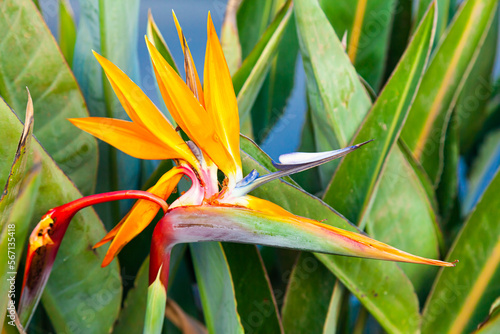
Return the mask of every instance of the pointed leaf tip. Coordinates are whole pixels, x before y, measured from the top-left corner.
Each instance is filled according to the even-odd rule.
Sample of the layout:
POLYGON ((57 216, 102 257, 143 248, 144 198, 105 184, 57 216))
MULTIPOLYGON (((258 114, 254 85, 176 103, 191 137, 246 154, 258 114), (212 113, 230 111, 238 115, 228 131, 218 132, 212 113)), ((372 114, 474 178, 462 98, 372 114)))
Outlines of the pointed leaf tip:
POLYGON ((166 288, 161 281, 160 278, 161 266, 156 278, 152 284, 148 287, 147 302, 146 313, 145 318, 144 329, 144 333, 161 333, 163 326, 165 310, 167 298, 167 292, 166 288))

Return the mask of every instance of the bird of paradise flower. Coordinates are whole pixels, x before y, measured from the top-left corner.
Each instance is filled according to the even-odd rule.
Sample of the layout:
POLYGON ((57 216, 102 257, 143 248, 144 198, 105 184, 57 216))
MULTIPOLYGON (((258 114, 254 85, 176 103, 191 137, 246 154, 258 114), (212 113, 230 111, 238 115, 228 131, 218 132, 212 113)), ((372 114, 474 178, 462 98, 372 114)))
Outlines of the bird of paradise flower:
POLYGON ((229 71, 209 13, 208 18, 208 36, 204 68, 204 86, 202 86, 189 49, 177 19, 174 17, 185 58, 186 84, 146 37, 146 42, 163 99, 170 113, 178 125, 191 140, 186 142, 148 97, 119 68, 103 57, 94 53, 131 121, 93 117, 70 120, 74 125, 132 156, 141 159, 173 159, 175 166, 161 177, 147 192, 135 191, 121 191, 85 197, 48 211, 31 234, 30 239, 19 311, 22 323, 26 326, 47 281, 59 247, 70 221, 77 211, 87 206, 114 200, 132 198, 139 199, 130 211, 94 248, 111 242, 102 264, 107 266, 126 244, 147 227, 162 207, 165 214, 155 227, 151 246, 149 282, 156 295, 146 310, 145 333, 160 331, 163 319, 152 321, 155 315, 164 315, 171 248, 178 243, 206 241, 223 241, 258 244, 349 256, 454 267, 454 263, 428 259, 406 253, 361 234, 343 230, 318 221, 294 215, 274 203, 249 195, 250 191, 269 181, 314 167, 345 155, 361 147, 364 143, 338 150, 320 153, 294 153, 280 156, 280 163, 272 163, 279 171, 261 176, 255 170, 243 177, 239 140, 239 120, 237 103, 229 71), (191 181, 190 189, 168 206, 166 201, 183 176, 191 181), (217 175, 219 169, 226 177, 220 186, 217 175))

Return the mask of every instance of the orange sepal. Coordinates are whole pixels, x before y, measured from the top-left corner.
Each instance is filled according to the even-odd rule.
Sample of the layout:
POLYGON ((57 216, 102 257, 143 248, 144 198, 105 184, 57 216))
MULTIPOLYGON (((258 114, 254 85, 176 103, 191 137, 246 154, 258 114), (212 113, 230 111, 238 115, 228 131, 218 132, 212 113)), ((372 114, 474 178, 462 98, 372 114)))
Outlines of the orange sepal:
POLYGON ((239 141, 239 131, 240 133, 238 107, 230 73, 215 29, 209 12, 207 26, 207 43, 204 68, 204 92, 206 109, 212 119, 217 134, 221 142, 230 154, 230 160, 227 164, 232 171, 233 176, 239 181, 242 177, 241 163, 239 141))
POLYGON ((110 118, 94 117, 87 117, 85 118, 78 118, 68 119, 71 123, 82 130, 87 132, 113 146, 127 154, 139 159, 167 159, 178 158, 185 159, 189 158, 187 155, 178 153, 182 150, 190 150, 185 142, 181 141, 176 148, 166 145, 159 140, 143 127, 132 122, 110 118))
MULTIPOLYGON (((120 221, 120 222, 111 229, 100 241, 93 246, 93 250, 94 249, 98 248, 111 241, 112 241, 123 225, 129 216, 131 211, 129 211, 120 221)), ((132 209, 136 206, 134 204, 134 206, 132 209)))
POLYGON ((204 109, 196 98, 193 93, 161 55, 150 41, 146 38, 147 45, 151 56, 154 69, 163 98, 168 109, 177 123, 197 145, 200 149, 210 157, 213 161, 227 176, 235 173, 231 155, 221 141, 215 130, 212 119, 204 109))
POLYGON ((150 132, 151 136, 155 138, 157 142, 160 141, 172 151, 176 152, 174 158, 180 158, 196 166, 196 160, 191 152, 180 136, 175 130, 168 120, 138 86, 123 72, 114 64, 105 58, 94 52, 94 55, 101 65, 112 87, 125 110, 134 123, 141 126, 150 132))

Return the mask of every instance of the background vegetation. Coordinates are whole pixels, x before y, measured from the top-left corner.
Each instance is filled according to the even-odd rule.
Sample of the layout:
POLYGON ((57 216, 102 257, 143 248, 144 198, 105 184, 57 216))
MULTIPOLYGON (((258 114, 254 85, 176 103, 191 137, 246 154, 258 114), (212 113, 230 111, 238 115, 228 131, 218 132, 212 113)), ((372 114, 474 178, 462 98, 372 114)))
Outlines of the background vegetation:
MULTIPOLYGON (((289 148, 281 143, 300 141, 300 151, 326 151, 371 139, 376 141, 341 160, 259 188, 254 194, 272 201, 297 214, 354 230, 336 211, 370 236, 399 248, 426 257, 461 261, 456 268, 448 269, 308 253, 248 245, 205 243, 177 246, 173 255, 166 332, 207 330, 213 333, 379 333, 428 333, 500 333, 499 299, 500 293, 500 173, 500 82, 493 69, 497 60, 498 0, 419 0, 294 0, 244 0, 228 2, 220 34, 238 100, 242 132, 266 148, 278 143, 273 154, 289 148), (292 103, 307 95, 303 110, 292 103), (301 133, 291 130, 305 119, 301 133)), ((153 73, 140 75, 138 58, 139 0, 80 0, 78 25, 66 0, 44 6, 45 18, 36 0, 1 0, 0 5, 0 121, 0 184, 7 184, 0 203, 2 267, 6 260, 8 224, 16 223, 17 272, 22 272, 22 255, 29 231, 47 210, 84 195, 115 190, 148 188, 171 164, 131 158, 73 127, 65 118, 89 116, 126 117, 90 50, 94 49, 113 62, 154 95, 153 73), (19 147, 27 101, 26 86, 34 101, 34 138, 28 135, 19 147), (58 26, 57 42, 43 19, 55 21, 58 26)), ((148 252, 153 225, 126 247, 109 267, 99 268, 105 250, 91 248, 125 214, 132 203, 116 203, 82 211, 69 228, 29 333, 139 333, 143 327, 147 285, 148 252)), ((273 170, 270 158, 244 137, 241 142, 245 172, 273 170)), ((175 30, 159 31, 151 14, 147 22, 147 33, 167 59, 175 63, 162 35, 176 34, 175 30)), ((8 269, 0 271, 0 314, 5 314, 8 269)), ((213 10, 223 13, 225 4, 212 2, 213 10)), ((174 57, 182 65, 181 52, 174 57)), ((4 332, 16 330, 4 325, 4 332)))

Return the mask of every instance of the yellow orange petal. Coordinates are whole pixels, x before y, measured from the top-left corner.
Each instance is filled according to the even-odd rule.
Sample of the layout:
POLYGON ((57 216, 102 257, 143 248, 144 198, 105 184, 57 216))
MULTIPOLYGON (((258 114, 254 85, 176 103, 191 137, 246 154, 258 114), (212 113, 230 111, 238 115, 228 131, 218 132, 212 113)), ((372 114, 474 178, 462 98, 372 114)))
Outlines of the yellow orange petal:
POLYGON ((245 195, 247 196, 242 196, 234 199, 231 202, 239 206, 242 206, 256 211, 260 211, 260 212, 277 216, 295 218, 297 217, 280 206, 272 202, 256 197, 249 195, 245 195))
POLYGON ((95 56, 101 65, 123 107, 134 123, 143 126, 155 137, 173 150, 177 151, 176 158, 180 158, 185 160, 192 164, 196 164, 195 158, 180 136, 175 130, 167 119, 137 85, 124 73, 115 65, 105 58, 94 52, 95 56))
MULTIPOLYGON (((190 156, 179 154, 179 147, 173 148, 164 144, 160 141, 148 131, 135 123, 116 119, 95 117, 86 117, 88 118, 69 119, 69 121, 79 128, 104 141, 122 151, 134 157, 142 159, 173 159, 178 158, 185 159, 190 156)), ((179 145, 181 149, 190 150, 186 143, 182 141, 179 145), (181 147, 186 145, 186 149, 181 147)))
MULTIPOLYGON (((204 96, 202 87, 197 70, 195 65, 188 45, 185 37, 176 16, 174 11, 172 9, 172 13, 178 34, 179 39, 184 53, 184 67, 186 75, 186 84, 193 93, 203 107, 205 107, 204 96)), ((211 168, 216 167, 210 157, 204 154, 205 167, 211 168)))
MULTIPOLYGON (((118 230, 106 254, 102 264, 103 267, 109 264, 115 256, 126 244, 147 227, 147 226, 154 218, 160 209, 160 206, 150 201, 143 200, 139 200, 130 211, 124 221, 119 223, 121 225, 118 230)), ((175 167, 162 176, 158 182, 152 187, 148 191, 162 198, 167 199, 177 185, 183 175, 183 168, 175 167)))
POLYGON ((186 80, 188 85, 198 99, 200 103, 204 108, 205 105, 203 91, 201 83, 187 42, 181 28, 174 11, 172 13, 178 34, 181 45, 184 53, 185 61, 184 60, 186 75, 186 80))
POLYGON ((200 104, 191 91, 177 74, 156 49, 152 43, 146 38, 147 45, 151 56, 154 69, 163 98, 168 109, 177 123, 196 144, 202 151, 208 155, 219 168, 227 175, 235 175, 236 173, 232 157, 220 140, 217 134, 212 120, 208 114, 200 104))
POLYGON ((239 181, 242 177, 239 143, 239 119, 237 102, 229 70, 215 29, 209 12, 207 25, 208 37, 205 59, 204 76, 204 90, 206 110, 212 118, 216 132, 222 143, 230 153, 231 157, 231 162, 236 173, 236 181, 239 181))
MULTIPOLYGON (((109 118, 93 117, 79 118, 69 119, 69 121, 79 128, 104 141, 131 156, 142 159, 166 159, 179 158, 186 159, 186 155, 179 155, 179 147, 174 148, 166 145, 160 141, 148 131, 144 128, 132 122, 109 118)), ((186 146, 187 151, 190 149, 183 141, 178 146, 186 146)))
POLYGON ((107 243, 113 240, 116 235, 119 231, 130 214, 130 210, 116 226, 112 229, 97 243, 93 246, 93 250, 94 249, 98 248, 107 243))
POLYGON ((210 118, 207 116, 205 111, 193 94, 175 71, 161 55, 150 41, 146 38, 146 40, 159 86, 166 105, 172 116, 190 138, 196 141, 194 133, 200 132, 203 128, 207 134, 213 132, 210 118))

